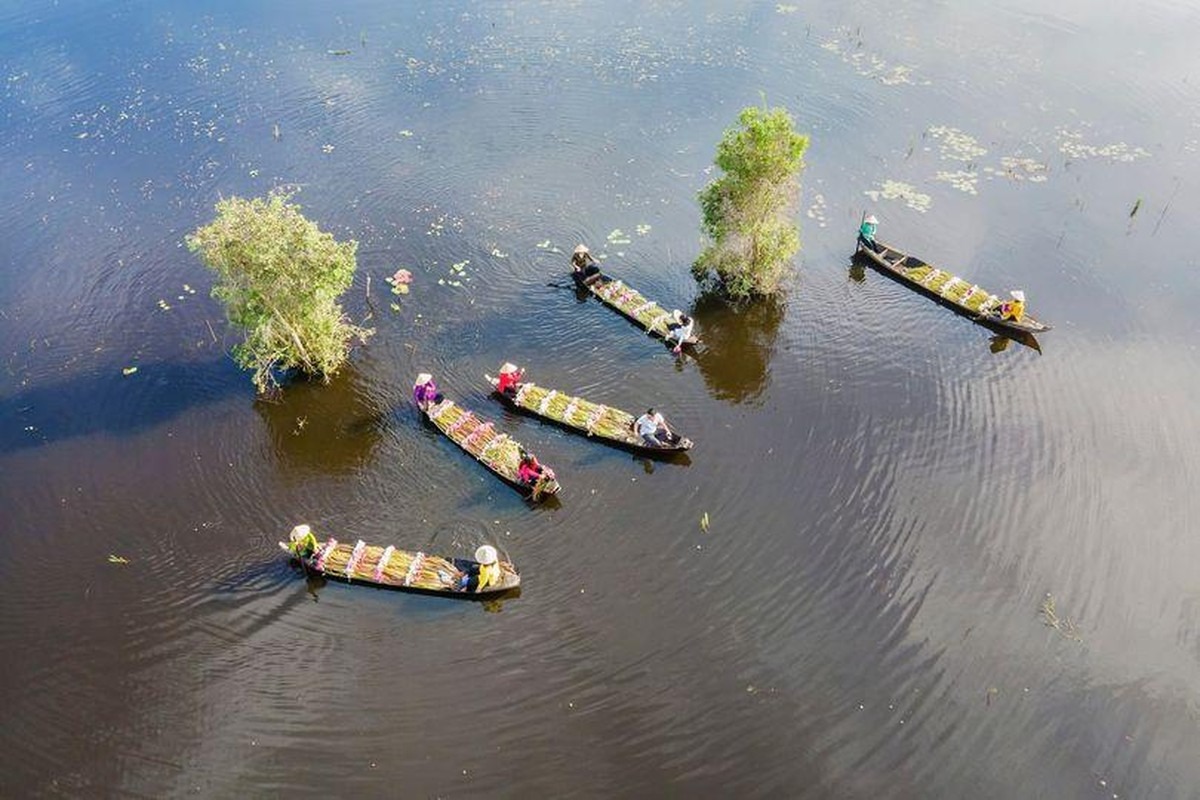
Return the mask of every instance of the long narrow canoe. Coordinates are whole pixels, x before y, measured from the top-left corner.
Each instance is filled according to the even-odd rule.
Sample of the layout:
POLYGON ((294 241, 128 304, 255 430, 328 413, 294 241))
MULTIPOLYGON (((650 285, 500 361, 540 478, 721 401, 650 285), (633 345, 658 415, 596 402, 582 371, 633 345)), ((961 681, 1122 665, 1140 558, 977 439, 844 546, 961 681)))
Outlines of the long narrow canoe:
POLYGON ((520 459, 521 445, 506 435, 495 431, 492 423, 484 420, 446 398, 423 411, 431 422, 457 444, 500 477, 532 500, 537 501, 559 492, 561 488, 549 467, 534 487, 523 483, 517 478, 520 459))
POLYGON ((1025 313, 1020 321, 1000 318, 1000 298, 969 282, 932 266, 920 259, 880 242, 881 252, 876 252, 865 246, 859 241, 856 252, 865 256, 881 270, 924 294, 952 307, 976 321, 1002 329, 1025 334, 1037 333, 1050 330, 1051 326, 1042 323, 1025 313))
POLYGON ((341 543, 332 537, 307 556, 298 555, 286 544, 280 541, 279 546, 291 556, 302 562, 306 568, 333 580, 371 585, 376 587, 465 598, 490 596, 512 590, 520 586, 520 576, 513 564, 504 560, 499 561, 501 575, 499 583, 474 591, 460 589, 461 578, 478 566, 477 562, 465 559, 450 558, 367 544, 360 540, 355 544, 341 543))
MULTIPOLYGON (((677 436, 672 443, 656 447, 649 446, 632 430, 636 418, 626 411, 598 404, 523 381, 515 395, 496 391, 495 395, 508 406, 635 451, 645 453, 668 453, 685 451, 694 446, 690 439, 677 436)), ((484 375, 494 388, 499 379, 484 375)))
MULTIPOLYGON (((668 333, 668 324, 672 317, 671 312, 643 296, 640 292, 601 272, 598 279, 590 283, 586 283, 575 276, 576 284, 589 291, 607 305, 613 308, 652 335, 665 340, 668 333)), ((694 334, 685 339, 683 345, 694 346, 700 341, 694 334)))

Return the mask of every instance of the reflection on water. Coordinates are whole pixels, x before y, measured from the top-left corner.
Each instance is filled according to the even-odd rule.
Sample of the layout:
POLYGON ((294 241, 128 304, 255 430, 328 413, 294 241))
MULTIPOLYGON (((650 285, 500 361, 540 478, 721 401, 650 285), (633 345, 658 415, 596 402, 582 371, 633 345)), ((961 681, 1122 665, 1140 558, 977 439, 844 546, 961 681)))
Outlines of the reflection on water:
POLYGON ((282 466, 298 473, 352 474, 367 467, 381 439, 388 416, 383 413, 370 414, 370 398, 366 396, 357 366, 351 361, 326 384, 319 380, 293 380, 275 399, 254 401, 254 407, 267 426, 273 445, 273 451, 282 466))
POLYGON ((702 349, 695 358, 709 391, 719 399, 738 404, 755 401, 769 385, 770 363, 777 336, 786 311, 786 301, 778 296, 745 303, 731 303, 714 295, 699 296, 692 309, 702 341, 702 349))

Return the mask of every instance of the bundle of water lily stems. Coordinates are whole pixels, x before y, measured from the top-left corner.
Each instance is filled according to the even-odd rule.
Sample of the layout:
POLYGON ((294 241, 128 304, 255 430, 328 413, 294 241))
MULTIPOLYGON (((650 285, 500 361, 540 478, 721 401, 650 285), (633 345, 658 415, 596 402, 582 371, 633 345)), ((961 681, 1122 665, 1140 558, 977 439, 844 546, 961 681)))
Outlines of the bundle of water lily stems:
POLYGON ((328 543, 323 543, 315 555, 317 568, 325 573, 342 577, 392 585, 429 589, 448 589, 455 585, 460 572, 449 560, 443 557, 365 544, 360 541, 356 544, 338 543, 334 540, 335 546, 328 550, 328 543))
POLYGON ((633 434, 634 417, 625 411, 600 405, 580 398, 562 394, 526 381, 513 399, 516 404, 540 415, 605 438, 637 443, 641 440, 633 434))
POLYGON ((670 313, 645 297, 636 290, 625 285, 619 280, 612 280, 595 288, 596 295, 635 319, 650 331, 665 335, 667 330, 667 324, 671 317, 670 313))
POLYGON ((951 301, 964 306, 978 313, 986 313, 999 305, 999 299, 981 288, 957 277, 928 265, 923 265, 904 269, 904 275, 951 301))
MULTIPOLYGON (((496 433, 491 422, 484 422, 472 413, 448 400, 430 409, 429 414, 431 420, 448 436, 465 450, 498 474, 512 482, 519 483, 518 474, 520 459, 521 445, 504 434, 496 433)), ((551 473, 547 474, 531 489, 535 500, 545 493, 552 494, 558 490, 558 486, 551 473)))

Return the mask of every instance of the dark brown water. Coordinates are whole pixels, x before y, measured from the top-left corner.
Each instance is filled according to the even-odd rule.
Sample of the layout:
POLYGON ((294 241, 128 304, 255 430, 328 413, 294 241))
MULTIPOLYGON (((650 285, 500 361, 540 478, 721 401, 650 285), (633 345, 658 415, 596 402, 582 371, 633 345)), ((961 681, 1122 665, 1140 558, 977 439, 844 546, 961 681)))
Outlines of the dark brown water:
POLYGON ((0 796, 269 796, 295 792, 344 796, 1200 797, 1200 632, 1198 260, 1191 223, 1200 143, 1195 4, 1158 0, 1129 9, 1016 1, 985 4, 495 3, 318 5, 36 2, 0 5, 0 536, 3 580, 0 796), (262 405, 224 352, 233 343, 202 267, 180 244, 223 194, 260 194, 282 183, 301 186, 298 199, 323 227, 360 241, 360 274, 346 307, 379 331, 332 385, 292 385, 278 405, 262 405), (687 266, 699 249, 697 204, 721 130, 762 93, 811 133, 797 274, 784 298, 737 311, 697 297, 687 266), (305 582, 274 545, 301 520, 325 534, 456 555, 496 541, 523 570, 521 596, 487 605, 305 582), (652 463, 502 410, 482 378, 506 358, 527 364, 536 381, 630 408, 658 405, 698 444, 687 460, 652 463), (1056 326, 1035 349, 1007 342, 847 258, 864 208, 881 217, 881 236, 996 291, 1024 287, 1033 312, 1056 326), (406 402, 413 375, 422 370, 555 466, 565 487, 558 505, 532 508, 421 421, 406 402), (680 362, 614 313, 565 289, 566 252, 582 240, 649 297, 694 310, 706 349, 680 362), (416 273, 412 292, 393 312, 383 279, 401 266, 416 273), (1039 612, 1049 592, 1061 627, 1039 612))

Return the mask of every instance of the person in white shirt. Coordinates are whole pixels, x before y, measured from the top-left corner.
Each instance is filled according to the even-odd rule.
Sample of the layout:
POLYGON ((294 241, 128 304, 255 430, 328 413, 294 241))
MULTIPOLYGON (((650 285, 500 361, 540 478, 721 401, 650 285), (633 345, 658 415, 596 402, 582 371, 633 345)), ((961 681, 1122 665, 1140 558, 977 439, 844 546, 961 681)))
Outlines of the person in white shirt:
POLYGON ((688 315, 675 308, 672 314, 672 318, 667 327, 668 329, 666 337, 666 342, 677 341, 676 345, 673 349, 674 353, 679 354, 682 350, 683 345, 691 336, 694 326, 694 320, 688 315))
POLYGON ((672 444, 675 437, 667 425, 663 416, 650 408, 634 422, 634 430, 642 439, 645 444, 650 447, 662 447, 672 444))

